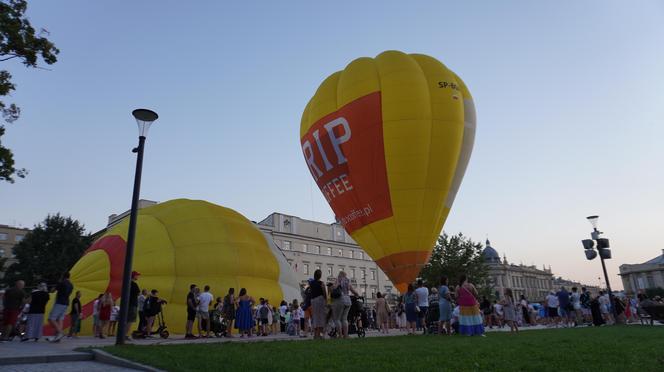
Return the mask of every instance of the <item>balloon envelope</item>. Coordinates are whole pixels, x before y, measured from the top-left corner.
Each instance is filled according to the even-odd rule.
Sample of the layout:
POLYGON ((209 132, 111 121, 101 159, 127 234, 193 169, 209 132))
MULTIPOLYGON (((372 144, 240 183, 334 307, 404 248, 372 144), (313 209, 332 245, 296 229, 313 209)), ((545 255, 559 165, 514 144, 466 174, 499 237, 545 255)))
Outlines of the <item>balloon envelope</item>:
MULTIPOLYGON (((247 288, 248 294, 256 298, 263 297, 269 299, 274 306, 283 299, 290 301, 300 297, 299 283, 285 258, 271 240, 256 228, 252 222, 233 210, 200 200, 176 199, 139 210, 133 268, 141 274, 138 280, 139 288, 157 289, 161 298, 169 302, 163 309, 166 322, 171 333, 185 333, 186 298, 190 284, 197 284, 201 289, 209 284, 214 297, 223 297, 232 286, 238 294, 240 288, 247 288)), ((75 290, 81 290, 84 315, 89 316, 92 312, 92 301, 101 293, 109 291, 115 300, 120 297, 128 217, 95 241, 70 271, 75 290)), ((91 324, 86 324, 85 330, 89 331, 91 324)))
POLYGON ((400 291, 404 291, 408 283, 414 280, 427 260, 446 219, 460 185, 472 151, 475 133, 475 107, 470 93, 462 80, 439 61, 426 55, 387 51, 374 58, 360 58, 353 61, 343 70, 330 75, 320 86, 307 105, 302 115, 300 135, 303 154, 309 170, 339 221, 353 238, 378 264, 400 291))

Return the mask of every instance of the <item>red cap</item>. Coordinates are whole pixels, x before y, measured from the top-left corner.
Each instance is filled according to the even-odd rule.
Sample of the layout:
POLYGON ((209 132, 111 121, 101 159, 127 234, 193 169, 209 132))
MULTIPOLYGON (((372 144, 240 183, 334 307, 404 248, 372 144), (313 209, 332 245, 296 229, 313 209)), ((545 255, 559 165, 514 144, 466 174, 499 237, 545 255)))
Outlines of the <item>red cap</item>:
POLYGON ((133 279, 133 277, 136 277, 141 275, 140 273, 136 271, 132 271, 131 275, 133 279))

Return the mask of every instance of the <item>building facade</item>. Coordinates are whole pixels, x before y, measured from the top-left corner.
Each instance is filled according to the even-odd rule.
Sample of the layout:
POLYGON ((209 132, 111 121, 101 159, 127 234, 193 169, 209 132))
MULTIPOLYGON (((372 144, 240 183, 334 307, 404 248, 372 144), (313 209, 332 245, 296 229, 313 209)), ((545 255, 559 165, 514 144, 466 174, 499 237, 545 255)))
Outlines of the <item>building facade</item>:
POLYGON ((572 280, 565 279, 561 277, 558 277, 553 280, 554 289, 557 290, 561 288, 561 287, 565 287, 567 291, 571 291, 571 288, 576 287, 580 292, 582 287, 587 289, 593 296, 597 296, 599 294, 600 288, 599 286, 584 284, 580 282, 572 280))
POLYGON ((4 275, 5 268, 15 262, 13 251, 13 247, 21 241, 31 229, 10 226, 6 225, 0 225, 0 258, 6 258, 7 260, 4 267, 0 267, 0 275, 4 275))
POLYGON ((320 269, 323 274, 322 280, 329 282, 334 281, 340 271, 345 271, 352 284, 366 299, 368 305, 375 303, 376 293, 381 292, 392 302, 398 294, 396 288, 374 261, 358 246, 339 223, 329 224, 307 220, 279 213, 273 213, 265 219, 257 223, 257 227, 267 235, 280 249, 295 272, 299 280, 304 284, 313 276, 315 270, 320 269))
POLYGON ((553 275, 550 269, 543 268, 539 269, 534 266, 529 266, 512 264, 508 262, 505 256, 502 261, 497 251, 491 245, 489 240, 487 239, 485 248, 483 252, 484 258, 489 268, 489 276, 494 289, 494 293, 496 297, 500 297, 504 292, 504 288, 511 288, 516 299, 523 295, 530 301, 542 301, 553 287, 553 275))
POLYGON ((643 263, 639 264, 624 264, 619 266, 619 275, 621 276, 624 290, 628 295, 632 295, 640 293, 645 293, 646 289, 664 288, 664 248, 661 255, 643 263))

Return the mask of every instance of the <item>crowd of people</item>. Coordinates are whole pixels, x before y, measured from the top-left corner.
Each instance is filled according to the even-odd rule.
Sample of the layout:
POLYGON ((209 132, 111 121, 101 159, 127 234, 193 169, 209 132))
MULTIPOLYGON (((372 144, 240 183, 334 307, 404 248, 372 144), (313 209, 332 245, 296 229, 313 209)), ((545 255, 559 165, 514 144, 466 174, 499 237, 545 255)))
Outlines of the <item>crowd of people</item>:
MULTIPOLYGON (((572 287, 569 293, 565 287, 550 292, 542 302, 530 302, 525 296, 515 297, 511 289, 506 288, 498 299, 492 300, 480 295, 474 285, 462 274, 455 287, 448 286, 448 277, 442 276, 437 286, 428 286, 421 280, 411 284, 395 306, 391 306, 383 294, 377 292, 374 307, 365 306, 362 298, 342 270, 332 282, 323 283, 321 270, 316 271, 303 290, 301 299, 282 300, 275 306, 266 298, 254 299, 245 288, 241 288, 236 296, 235 288, 230 288, 224 297, 214 297, 208 284, 201 289, 195 284, 191 284, 186 299, 186 339, 217 337, 233 337, 233 329, 241 337, 261 337, 283 333, 296 337, 331 338, 348 338, 350 333, 359 333, 365 329, 374 329, 385 334, 395 327, 410 335, 420 332, 428 334, 484 336, 485 328, 508 327, 511 332, 518 332, 520 327, 543 325, 550 327, 572 327, 584 325, 600 325, 638 321, 642 304, 661 304, 661 299, 648 299, 643 293, 636 298, 612 296, 602 290, 595 296, 584 288, 572 287)), ((1 292, 3 323, 1 341, 20 335, 22 341, 37 341, 42 338, 46 305, 54 294, 54 303, 46 319, 56 334, 48 340, 56 343, 65 337, 63 320, 68 312, 70 319, 68 337, 77 337, 83 315, 80 291, 76 291, 72 299, 73 287, 67 272, 58 284, 50 289, 42 282, 29 294, 24 292, 25 283, 19 279, 13 287, 1 292), (24 328, 22 332, 16 332, 21 324, 24 328)), ((138 322, 132 337, 153 337, 155 322, 166 302, 156 289, 141 289, 137 283, 140 273, 133 271, 126 331, 127 340, 134 323, 138 322)), ((115 335, 119 312, 118 299, 108 292, 99 294, 92 304, 93 332, 95 337, 103 338, 115 335)))

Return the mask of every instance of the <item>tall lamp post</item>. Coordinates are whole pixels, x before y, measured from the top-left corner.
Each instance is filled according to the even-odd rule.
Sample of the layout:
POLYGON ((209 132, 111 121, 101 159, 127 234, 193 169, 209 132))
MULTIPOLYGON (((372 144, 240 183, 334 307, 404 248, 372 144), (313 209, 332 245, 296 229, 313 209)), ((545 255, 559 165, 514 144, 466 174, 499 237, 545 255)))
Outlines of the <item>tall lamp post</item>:
POLYGON ((147 133, 152 123, 158 119, 158 115, 153 111, 146 109, 136 109, 132 113, 138 125, 139 133, 139 146, 131 151, 137 154, 137 158, 134 183, 127 241, 125 256, 119 317, 116 340, 116 345, 123 345, 125 340, 130 299, 130 290, 132 266, 139 199, 144 148, 147 133))
POLYGON ((599 231, 597 227, 599 216, 595 215, 589 216, 587 218, 593 227, 593 232, 591 232, 591 239, 585 239, 581 241, 583 245, 586 257, 588 260, 592 260, 597 257, 599 251, 599 255, 606 285, 609 296, 610 306, 614 319, 616 319, 616 313, 613 293, 612 292, 604 260, 607 259, 611 259, 611 253, 609 239, 605 238, 600 238, 600 235, 604 232, 599 231))

